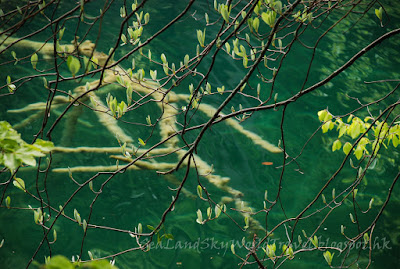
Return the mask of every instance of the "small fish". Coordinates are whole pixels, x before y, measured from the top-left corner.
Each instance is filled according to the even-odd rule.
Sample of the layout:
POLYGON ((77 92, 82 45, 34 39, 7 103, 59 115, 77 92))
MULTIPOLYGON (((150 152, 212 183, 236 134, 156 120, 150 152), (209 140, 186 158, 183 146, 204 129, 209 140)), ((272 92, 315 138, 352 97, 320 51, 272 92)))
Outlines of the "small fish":
POLYGON ((273 165, 273 162, 262 162, 262 165, 273 165))

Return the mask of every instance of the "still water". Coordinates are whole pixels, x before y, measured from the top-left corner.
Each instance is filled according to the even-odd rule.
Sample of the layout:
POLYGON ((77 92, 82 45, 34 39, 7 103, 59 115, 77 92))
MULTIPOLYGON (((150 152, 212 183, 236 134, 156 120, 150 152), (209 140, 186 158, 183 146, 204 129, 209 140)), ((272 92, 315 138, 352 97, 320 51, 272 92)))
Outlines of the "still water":
MULTIPOLYGON (((289 217, 295 217, 313 198, 339 166, 344 156, 340 151, 332 153, 331 146, 336 134, 324 134, 320 131, 303 147, 320 125, 316 112, 328 107, 335 116, 359 106, 352 96, 365 103, 389 91, 394 84, 364 84, 360 82, 386 78, 397 78, 399 67, 399 38, 395 38, 381 44, 328 84, 287 107, 283 125, 286 150, 291 157, 302 154, 285 169, 279 205, 268 215, 268 227, 272 227, 289 217)), ((121 268, 236 268, 240 260, 231 253, 231 243, 235 244, 236 253, 242 256, 248 254, 241 244, 243 237, 247 245, 251 244, 252 235, 241 231, 226 215, 204 225, 196 223, 196 211, 201 208, 204 216, 208 205, 196 196, 197 178, 193 171, 185 185, 187 193, 181 196, 173 212, 168 215, 161 233, 172 234, 173 240, 164 240, 149 252, 133 251, 116 257, 116 265, 121 268)), ((270 197, 276 196, 281 172, 282 154, 273 154, 259 147, 239 132, 220 122, 207 132, 199 146, 197 154, 206 162, 213 165, 215 174, 230 178, 229 186, 243 193, 243 199, 256 211, 263 209, 264 192, 267 188, 270 197), (273 166, 263 166, 261 162, 273 162, 273 166)), ((145 232, 149 232, 147 225, 155 226, 170 202, 177 185, 154 171, 142 170, 130 170, 114 177, 105 187, 93 207, 92 224, 124 230, 133 230, 141 222, 145 232)), ((391 29, 398 27, 399 19, 395 9, 388 4, 387 9, 392 18, 389 24, 381 29, 371 8, 364 20, 348 30, 354 22, 342 24, 321 41, 306 87, 312 85, 343 64, 361 48, 391 29)), ((24 268, 36 249, 43 236, 43 229, 34 224, 32 210, 7 209, 3 207, 0 212, 0 237, 6 240, 0 251, 0 268, 24 268)), ((151 42, 149 48, 156 59, 164 52, 170 62, 179 63, 185 54, 195 55, 196 29, 204 29, 204 11, 212 14, 213 4, 208 1, 198 1, 182 19, 151 42)), ((118 147, 118 140, 98 120, 90 110, 81 106, 72 110, 84 110, 73 130, 64 118, 54 131, 52 137, 56 146, 118 147)), ((398 263, 400 237, 398 207, 400 200, 399 189, 396 185, 392 200, 374 232, 372 264, 370 268, 395 268, 398 263)), ((359 205, 367 209, 370 198, 374 197, 377 204, 369 213, 359 216, 362 222, 370 223, 379 210, 391 181, 398 172, 398 151, 384 150, 375 168, 367 173, 366 180, 359 188, 359 205)), ((275 87, 281 101, 299 91, 308 67, 311 51, 295 43, 276 79, 275 87)), ((83 245, 83 259, 88 260, 88 250, 95 258, 111 255, 137 246, 135 240, 126 233, 105 229, 89 229, 83 245)), ((34 79, 25 85, 14 95, 0 97, 0 119, 15 125, 33 113, 10 113, 9 110, 21 108, 33 102, 46 101, 48 93, 41 80, 34 79)), ((240 125, 276 146, 281 138, 282 109, 256 113, 240 125)), ((57 230, 58 240, 51 246, 52 254, 62 254, 69 258, 81 252, 83 228, 65 218, 60 218, 53 228, 57 230)), ((344 224, 350 234, 357 231, 348 218, 352 203, 341 207, 331 214, 318 232, 322 245, 342 247, 346 240, 340 234, 340 225, 344 224)), ((150 13, 150 23, 145 28, 143 39, 149 37, 184 9, 187 1, 147 1, 146 11, 150 13)), ((100 32, 97 50, 107 53, 118 37, 120 22, 120 5, 114 3, 110 7, 99 32, 92 31, 86 39, 95 40, 100 32)), ((88 153, 54 153, 52 168, 83 166, 104 166, 115 165, 115 160, 109 158, 110 154, 88 153)), ((227 89, 234 87, 245 74, 240 61, 233 62, 225 55, 217 59, 209 80, 216 86, 224 84, 227 89)), ((55 208, 66 202, 77 187, 66 173, 50 172, 46 182, 48 193, 43 193, 55 208)), ((158 118, 157 105, 147 105, 125 120, 139 123, 143 125, 119 124, 134 139, 149 135, 149 130, 143 126, 147 115, 158 118)), ((300 253, 279 268, 328 268, 320 251, 300 253)), ((83 218, 88 218, 89 206, 96 195, 86 186, 72 200, 64 212, 72 217, 75 208, 83 218)), ((12 196, 12 206, 24 208, 41 206, 38 202, 10 185, 5 194, 12 196)), ((24 64, 6 64, 0 66, 2 82, 10 74, 16 78, 33 72, 28 59, 24 64)), ((339 194, 355 178, 356 172, 347 165, 326 192, 328 197, 334 187, 339 194)), ((312 233, 325 215, 317 216, 301 221, 294 234, 296 240, 302 229, 312 233)), ((42 118, 18 130, 26 141, 30 141, 42 125, 42 118)), ((24 169, 18 175, 26 181, 28 191, 36 194, 34 170, 24 169)), ((302 43, 313 44, 325 28, 307 30, 301 38, 302 43)), ((349 260, 353 261, 360 254, 358 262, 364 268, 368 262, 368 250, 351 251, 349 260)), ((215 202, 229 194, 202 180, 215 202)), ((156 67, 137 53, 133 55, 137 68, 148 70, 156 67)), ((283 225, 271 239, 280 249, 287 240, 283 225)), ((94 1, 85 5, 85 13, 95 15, 103 5, 102 1, 94 1)), ((67 23, 63 40, 72 40, 75 32, 76 20, 67 23)), ((227 107, 248 107, 255 104, 245 98, 237 98, 227 107)), ((95 172, 73 172, 73 179, 83 182, 93 176, 95 172)), ((178 93, 188 93, 187 86, 198 78, 190 78, 174 89, 178 93)), ((41 264, 49 254, 46 243, 35 258, 41 264)), ((68 92, 80 84, 69 82, 60 85, 61 90, 68 92)), ((98 189, 108 176, 104 175, 94 180, 94 190, 98 189)), ((66 106, 50 113, 50 126, 66 106)), ((231 210, 233 220, 243 227, 243 217, 231 210)), ((130 47, 124 45, 115 55, 116 60, 128 52, 130 47)), ((193 125, 204 123, 208 118, 200 115, 193 118, 193 125)), ((222 98, 205 98, 206 103, 218 106, 222 98)), ((33 21, 31 27, 21 28, 21 35, 41 25, 33 21)), ((0 55, 2 62, 12 61, 10 52, 0 55)), ((336 251, 334 265, 338 266, 342 256, 336 251)), ((50 33, 46 32, 33 37, 37 42, 50 33)), ((174 174, 178 182, 183 178, 184 170, 174 174)), ((82 25, 77 34, 83 35, 89 26, 82 25)), ((265 215, 259 214, 254 218, 265 224, 265 215)), ((195 139, 196 132, 187 134, 188 141, 195 139)), ((126 68, 130 68, 131 58, 121 64, 126 68)), ((198 67, 203 73, 210 60, 198 67)), ((156 132, 150 142, 156 142, 160 137, 156 132)), ((269 93, 269 88, 260 94, 264 99, 269 93)), ((114 92, 116 96, 123 98, 125 92, 114 92)), ((252 77, 248 83, 256 85, 256 78, 252 77)), ((24 55, 24 50, 16 50, 17 55, 24 55)), ((211 37, 215 28, 206 31, 211 37)), ((49 67, 51 63, 41 62, 43 66, 49 67)), ((66 11, 72 2, 63 5, 66 11)), ((227 208, 235 208, 234 203, 228 204, 227 208)), ((3 183, 7 176, 3 173, 1 179, 3 183)), ((382 107, 372 108, 378 112, 382 107)), ((105 102, 106 95, 101 96, 105 102)))

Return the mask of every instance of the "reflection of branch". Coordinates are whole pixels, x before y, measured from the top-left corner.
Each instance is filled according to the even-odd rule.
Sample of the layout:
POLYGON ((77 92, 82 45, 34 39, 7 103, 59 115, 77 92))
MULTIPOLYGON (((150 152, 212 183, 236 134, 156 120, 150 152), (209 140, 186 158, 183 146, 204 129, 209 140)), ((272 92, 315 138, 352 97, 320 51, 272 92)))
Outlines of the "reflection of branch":
MULTIPOLYGON (((258 145, 272 153, 280 153, 283 151, 278 147, 274 145, 263 139, 258 135, 245 129, 244 128, 244 127, 235 120, 231 118, 226 118, 225 123, 238 131, 244 135, 251 140, 254 144, 258 145)), ((202 104, 199 106, 199 110, 206 114, 206 115, 210 117, 214 115, 216 113, 216 109, 210 105, 206 104, 202 104)), ((220 113, 223 117, 224 115, 220 113)))

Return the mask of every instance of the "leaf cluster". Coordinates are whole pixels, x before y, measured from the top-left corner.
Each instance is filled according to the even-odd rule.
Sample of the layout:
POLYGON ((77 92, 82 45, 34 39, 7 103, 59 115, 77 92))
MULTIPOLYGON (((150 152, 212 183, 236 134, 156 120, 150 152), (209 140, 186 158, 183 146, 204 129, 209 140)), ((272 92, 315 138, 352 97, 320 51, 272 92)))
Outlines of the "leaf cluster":
POLYGON ((50 152, 54 146, 52 142, 39 139, 38 138, 34 144, 29 144, 24 141, 19 133, 15 130, 12 127, 8 122, 4 121, 0 121, 0 165, 2 165, 9 169, 12 172, 19 166, 23 164, 34 166, 36 165, 35 157, 41 157, 45 156, 45 153, 50 152))
POLYGON ((353 115, 348 116, 347 120, 345 123, 341 117, 335 117, 325 109, 318 112, 318 117, 321 122, 323 122, 322 128, 322 132, 325 133, 335 128, 338 133, 338 138, 333 142, 332 151, 339 150, 343 146, 343 151, 347 156, 353 147, 353 153, 359 161, 364 154, 372 155, 376 155, 382 145, 386 148, 392 142, 393 146, 398 147, 400 140, 400 124, 397 122, 390 126, 384 121, 380 121, 368 116, 362 119, 353 115), (349 136, 352 140, 359 139, 356 145, 348 141, 349 136), (368 122, 372 120, 372 124, 368 122))

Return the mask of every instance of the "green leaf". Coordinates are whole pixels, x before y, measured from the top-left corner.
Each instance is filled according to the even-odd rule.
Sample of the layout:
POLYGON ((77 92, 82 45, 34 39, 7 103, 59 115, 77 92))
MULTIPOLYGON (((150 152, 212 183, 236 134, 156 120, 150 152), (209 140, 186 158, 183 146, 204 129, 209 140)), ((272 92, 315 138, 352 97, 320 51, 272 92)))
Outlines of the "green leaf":
POLYGON ((167 61, 165 54, 163 54, 165 53, 161 54, 161 59, 164 64, 168 62, 167 61))
POLYGON ((247 229, 249 226, 249 217, 247 216, 246 215, 244 219, 245 225, 244 229, 247 229))
POLYGON ((230 49, 231 51, 230 44, 227 42, 225 43, 226 51, 229 55, 230 53, 230 49))
POLYGON ((372 197, 369 203, 369 209, 371 209, 374 201, 374 197, 373 199, 372 197))
POLYGON ((139 143, 143 146, 147 145, 146 144, 141 138, 138 138, 139 143))
POLYGON ((349 213, 349 216, 352 223, 356 223, 356 221, 355 221, 353 216, 352 213, 349 213))
POLYGON ((222 95, 224 93, 225 87, 226 86, 221 86, 223 87, 217 87, 217 91, 222 95))
POLYGON ((128 40, 127 42, 127 38, 124 33, 123 35, 122 33, 121 38, 121 39, 124 44, 121 45, 123 45, 127 44, 128 40))
POLYGON ((214 212, 215 210, 215 216, 217 219, 220 215, 222 211, 221 212, 221 207, 217 204, 215 207, 214 212))
POLYGON ((59 32, 59 40, 61 40, 63 36, 65 31, 65 27, 64 27, 60 29, 59 32))
POLYGON ((361 132, 360 127, 360 123, 357 121, 353 121, 353 122, 349 128, 350 130, 350 134, 353 139, 357 138, 361 132))
POLYGON ((43 214, 41 208, 37 208, 39 209, 33 211, 34 213, 34 221, 37 225, 38 224, 43 222, 43 214))
POLYGON ((352 145, 348 142, 347 141, 343 147, 343 152, 347 155, 348 155, 352 147, 352 145))
POLYGON ((168 64, 166 63, 164 63, 163 66, 164 73, 167 75, 169 75, 169 71, 168 64))
POLYGON ((222 16, 226 23, 229 23, 230 7, 229 9, 228 5, 221 4, 221 7, 220 12, 222 16))
POLYGON ((148 24, 150 18, 150 14, 148 13, 147 12, 144 16, 144 24, 148 24))
POLYGON ((277 1, 275 2, 274 3, 274 8, 277 12, 277 13, 281 14, 282 12, 282 6, 283 8, 282 3, 281 1, 277 1))
POLYGON ((31 166, 35 166, 36 165, 36 161, 34 157, 31 155, 23 153, 17 155, 18 158, 21 162, 31 166))
POLYGON ((323 253, 323 255, 325 259, 329 266, 331 266, 332 261, 334 254, 334 253, 332 254, 328 251, 327 251, 323 253))
POLYGON ((25 182, 20 178, 14 178, 13 183, 14 186, 24 191, 24 192, 26 191, 25 188, 25 182))
POLYGON ((81 225, 81 217, 77 210, 75 208, 74 210, 74 219, 79 223, 77 224, 81 225))
POLYGON ((315 247, 318 248, 319 245, 317 236, 315 235, 314 234, 314 238, 310 238, 310 240, 315 247))
POLYGON ((197 30, 197 36, 199 43, 201 47, 204 47, 205 37, 205 33, 206 29, 203 30, 205 31, 197 30))
POLYGON ((259 26, 260 22, 257 16, 252 22, 252 26, 257 33, 258 33, 259 26))
POLYGON ((340 149, 342 145, 340 141, 341 140, 336 139, 338 140, 335 140, 332 146, 332 150, 333 152, 340 149))
POLYGON ((346 125, 342 125, 339 129, 339 133, 338 138, 342 137, 346 132, 347 130, 347 126, 346 125))
POLYGON ((375 9, 375 13, 379 20, 382 21, 383 14, 383 10, 381 6, 379 9, 375 9))
POLYGON ((11 199, 10 196, 7 196, 5 200, 6 206, 8 208, 10 208, 11 199))
POLYGON ((48 264, 46 264, 45 268, 48 269, 75 269, 75 267, 67 258, 63 256, 57 255, 58 256, 53 256, 50 260, 48 264))
POLYGON ((38 62, 38 56, 35 52, 31 57, 31 63, 34 69, 36 69, 36 66, 38 62))
POLYGON ((122 117, 125 113, 127 110, 127 106, 125 102, 124 101, 120 101, 122 102, 118 105, 117 110, 118 118, 122 117))
POLYGON ((82 225, 83 231, 86 232, 87 226, 87 222, 84 218, 82 225))
POLYGON ((275 22, 277 13, 274 11, 266 11, 268 12, 263 12, 261 15, 262 20, 272 28, 274 27, 275 22))
POLYGON ((15 51, 11 51, 11 54, 13 58, 17 61, 18 61, 18 59, 16 55, 15 51))
POLYGON ((124 87, 125 87, 125 83, 121 75, 117 76, 116 77, 116 81, 121 85, 124 87))
POLYGON ((368 233, 364 233, 363 237, 365 245, 367 245, 369 242, 369 237, 368 233))
POLYGON ((6 153, 4 154, 3 155, 3 160, 5 167, 7 167, 12 172, 21 164, 19 160, 18 161, 14 153, 6 153))
POLYGON ((212 214, 212 209, 213 208, 209 207, 207 209, 207 218, 210 219, 212 214))
POLYGON ((200 198, 202 198, 202 188, 199 184, 197 187, 197 193, 200 198))
POLYGON ((157 70, 150 70, 150 74, 151 78, 155 81, 157 80, 157 70))
POLYGON ((184 58, 184 63, 185 67, 188 67, 189 60, 189 56, 187 53, 184 58))
POLYGON ((42 151, 45 152, 49 152, 54 149, 54 143, 50 141, 46 141, 41 139, 37 139, 35 143, 33 145, 38 148, 42 151))
POLYGON ((399 139, 397 135, 394 134, 392 137, 392 142, 394 147, 397 147, 399 143, 399 139))
POLYGON ((67 65, 73 77, 75 77, 75 76, 81 67, 80 60, 75 57, 70 55, 67 59, 67 65))
POLYGON ((356 157, 358 160, 361 159, 362 155, 363 157, 364 148, 362 146, 358 145, 355 150, 354 153, 356 157))
POLYGON ((128 83, 126 90, 127 102, 128 106, 131 104, 132 100, 133 91, 132 84, 130 83, 128 83))
POLYGON ((327 122, 325 122, 322 126, 322 132, 325 133, 329 131, 330 127, 330 125, 331 121, 327 122))
POLYGON ((243 57, 243 64, 244 68, 247 68, 248 63, 248 59, 246 55, 243 57))
POLYGON ((197 212, 197 217, 196 222, 200 224, 203 224, 203 220, 202 213, 200 209, 198 209, 197 212))

